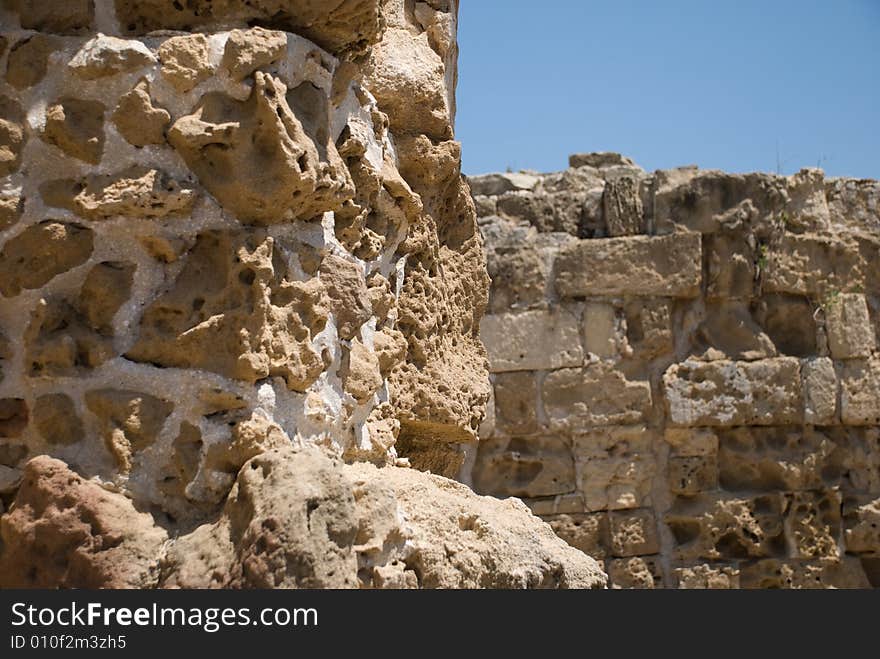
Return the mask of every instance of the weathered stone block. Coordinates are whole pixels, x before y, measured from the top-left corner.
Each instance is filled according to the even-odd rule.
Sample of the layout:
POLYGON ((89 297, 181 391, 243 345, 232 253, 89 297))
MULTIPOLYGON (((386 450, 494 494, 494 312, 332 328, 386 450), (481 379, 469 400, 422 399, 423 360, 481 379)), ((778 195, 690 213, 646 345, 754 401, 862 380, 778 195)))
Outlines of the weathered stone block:
POLYGON ((680 426, 712 426, 767 425, 801 423, 803 419, 803 399, 799 360, 792 358, 785 357, 751 362, 718 361, 710 362, 688 361, 671 366, 663 375, 665 398, 671 423, 680 426))
POLYGON ((649 361, 672 351, 674 347, 673 343, 672 320, 673 311, 671 301, 662 299, 638 298, 627 301, 624 310, 626 322, 626 336, 628 344, 633 353, 631 358, 643 361, 649 361))
POLYGON ((630 295, 643 296, 696 297, 699 292, 701 277, 701 243, 699 233, 680 233, 674 235, 653 237, 643 236, 604 239, 582 240, 563 249, 557 258, 555 286, 558 293, 565 297, 630 295))
POLYGON ((727 230, 703 239, 708 256, 707 293, 708 298, 747 299, 753 296, 756 279, 756 265, 758 261, 756 254, 756 239, 742 227, 737 227, 737 231, 727 230))
POLYGON ((679 499, 664 518, 676 541, 676 557, 681 560, 707 559, 711 560, 777 556, 785 554, 785 539, 783 521, 785 501, 781 494, 774 493, 751 498, 727 498, 720 496, 703 496, 690 499, 679 499))
POLYGON ((798 558, 837 557, 841 530, 841 498, 839 492, 832 490, 811 492, 797 492, 786 495, 787 501, 787 509, 785 517, 785 531, 791 554, 798 558))
POLYGON ((589 514, 563 514, 548 516, 543 516, 544 521, 548 522, 555 533, 569 544, 598 560, 605 558, 608 552, 608 518, 606 513, 591 513, 589 514))
POLYGON ((662 588, 664 579, 662 566, 658 556, 641 556, 628 558, 606 560, 606 569, 608 573, 611 589, 655 589, 662 588))
POLYGON ((549 373, 544 380, 542 394, 545 411, 552 427, 558 429, 575 429, 597 426, 620 425, 638 423, 644 419, 651 409, 651 389, 648 381, 632 381, 627 379, 624 374, 609 363, 598 362, 581 369, 563 369, 549 373))
POLYGON ((763 284, 763 291, 805 295, 822 298, 831 292, 844 290, 852 286, 865 285, 865 264, 860 255, 855 241, 847 237, 834 237, 804 234, 794 234, 785 232, 778 244, 768 251, 766 274, 763 284))
POLYGON ((583 493, 587 511, 628 509, 649 506, 651 502, 652 481, 656 467, 653 451, 654 433, 643 426, 632 426, 597 429, 574 437, 574 450, 578 482, 583 493))
POLYGON ((740 570, 733 566, 710 564, 700 564, 694 566, 675 568, 674 573, 679 589, 740 589, 740 570))
POLYGON ((749 491, 809 490, 837 486, 845 457, 845 449, 842 442, 818 430, 800 427, 741 427, 719 431, 720 447, 719 453, 720 483, 723 489, 734 492, 749 491))
POLYGON ((639 509, 630 511, 613 511, 609 513, 609 527, 611 549, 613 556, 622 557, 653 554, 660 552, 660 544, 653 509, 639 509))
POLYGON ((870 585, 863 569, 858 560, 850 557, 846 557, 842 559, 832 558, 813 560, 792 560, 769 559, 741 564, 740 585, 746 589, 817 589, 836 588, 840 589, 859 588, 866 588, 870 585))
POLYGON ((503 434, 527 434, 537 432, 538 428, 537 410, 538 398, 535 374, 528 371, 500 373, 495 376, 494 389, 495 411, 495 428, 503 434))
POLYGON ((805 407, 804 414, 804 423, 815 425, 830 425, 835 423, 837 416, 838 382, 833 363, 829 358, 815 358, 802 361, 801 367, 802 381, 805 407))
POLYGON ((474 487, 478 492, 500 496, 514 496, 537 497, 566 493, 575 490, 575 465, 569 440, 556 436, 539 436, 535 437, 494 438, 480 442, 478 453, 472 472, 474 487))
POLYGON ((841 412, 842 422, 847 425, 880 425, 880 359, 873 358, 865 360, 851 360, 844 362, 840 368, 841 398, 841 412))
POLYGON ((490 372, 553 369, 581 365, 584 357, 581 345, 578 317, 568 309, 558 308, 552 311, 538 310, 485 316, 482 321, 480 331, 489 354, 490 372))
POLYGON ((848 553, 869 554, 880 558, 880 497, 867 495, 851 496, 845 499, 843 508, 844 536, 846 549, 848 553))
POLYGON ((608 236, 615 237, 640 234, 645 231, 643 206, 640 196, 639 183, 638 179, 632 176, 615 176, 607 179, 603 195, 603 208, 608 236))
POLYGON ((840 294, 826 299, 824 306, 829 349, 834 359, 847 359, 868 357, 875 348, 875 339, 874 328, 871 322, 865 296, 861 294, 840 294))

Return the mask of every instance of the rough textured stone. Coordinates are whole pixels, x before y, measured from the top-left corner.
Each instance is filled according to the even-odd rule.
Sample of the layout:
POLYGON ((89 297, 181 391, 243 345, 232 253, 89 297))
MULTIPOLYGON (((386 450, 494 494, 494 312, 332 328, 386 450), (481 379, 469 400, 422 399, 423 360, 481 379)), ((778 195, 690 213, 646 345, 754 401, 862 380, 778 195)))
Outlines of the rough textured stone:
POLYGON ((33 289, 42 286, 58 275, 85 262, 93 251, 93 231, 76 224, 70 224, 47 220, 24 230, 4 244, 0 256, 0 292, 6 297, 14 297, 24 289, 33 289))
POLYGON ((563 249, 557 258, 555 286, 558 293, 563 296, 626 295, 662 295, 678 297, 694 297, 698 294, 701 280, 699 234, 684 233, 671 236, 653 237, 638 236, 603 240, 584 240, 563 249))
POLYGON ((577 477, 588 511, 629 509, 650 505, 652 482, 655 471, 655 461, 652 450, 653 433, 643 426, 631 426, 600 429, 574 436, 574 449, 577 477))
POLYGON ((58 103, 50 106, 46 111, 46 122, 41 137, 48 143, 57 147, 67 154, 91 164, 98 164, 103 153, 104 141, 104 105, 96 101, 79 100, 74 98, 62 98, 58 103))
POLYGON ((798 360, 789 357, 751 362, 720 361, 705 363, 689 361, 671 366, 663 376, 665 395, 671 422, 676 425, 689 426, 706 425, 710 426, 769 425, 801 422, 803 418, 803 398, 798 360))
POLYGON ((283 56, 287 47, 287 37, 283 32, 268 30, 258 27, 248 30, 232 30, 226 43, 221 64, 233 79, 240 80, 250 75, 256 70, 277 60, 283 56))
POLYGON ((831 356, 836 359, 867 358, 875 348, 874 328, 870 319, 865 296, 860 294, 842 294, 829 298, 824 307, 827 336, 831 356))
POLYGON ((84 44, 68 64, 69 68, 79 77, 86 80, 93 80, 139 69, 155 62, 156 58, 147 46, 140 42, 136 41, 120 39, 116 37, 99 34, 84 44))
POLYGON ((567 493, 576 489, 575 465, 571 447, 567 442, 558 438, 537 436, 533 437, 515 437, 508 440, 499 439, 480 442, 477 459, 472 471, 472 477, 476 491, 501 496, 537 497, 567 493))
POLYGON ((172 37, 164 41, 158 49, 158 57, 161 64, 161 72, 163 77, 180 93, 188 92, 203 81, 211 77, 213 70, 213 66, 210 60, 208 38, 202 34, 189 35, 172 37))
POLYGON ((9 84, 18 89, 25 89, 33 86, 41 82, 46 74, 49 56, 58 47, 57 39, 38 33, 16 42, 12 45, 7 60, 6 79, 9 84))
POLYGON ((83 479, 60 461, 43 455, 30 461, 25 468, 21 485, 9 511, 0 518, 0 586, 6 588, 136 588, 155 587, 159 578, 159 559, 167 534, 154 524, 151 515, 136 511, 131 501, 119 495, 104 490, 98 484, 83 479))
POLYGON ((725 566, 716 566, 712 564, 700 564, 690 567, 677 568, 675 572, 679 589, 736 589, 740 588, 739 570, 733 567, 725 566))
POLYGON ((617 425, 638 423, 644 419, 651 406, 651 388, 648 382, 628 380, 623 373, 604 363, 594 363, 582 369, 562 369, 549 373, 544 380, 542 391, 544 407, 552 427, 579 429, 583 427, 617 425))
POLYGON ((24 117, 21 107, 11 99, 0 96, 0 175, 5 176, 18 170, 21 160, 21 153, 27 140, 24 125, 24 117))
POLYGON ((843 423, 849 425, 875 425, 880 424, 880 360, 875 358, 867 360, 852 360, 844 363, 841 368, 840 382, 841 388, 841 415, 843 423))
POLYGON ((580 330, 577 316, 561 308, 551 312, 536 310, 516 314, 488 315, 483 318, 480 329, 482 338, 489 347, 490 370, 494 372, 549 369, 581 365, 584 357, 580 339, 580 330))
POLYGON ((113 120, 120 133, 128 142, 136 146, 141 147, 152 144, 162 144, 165 140, 165 131, 170 124, 170 114, 164 109, 154 106, 149 93, 149 83, 145 80, 141 80, 130 92, 122 96, 113 114, 113 120))

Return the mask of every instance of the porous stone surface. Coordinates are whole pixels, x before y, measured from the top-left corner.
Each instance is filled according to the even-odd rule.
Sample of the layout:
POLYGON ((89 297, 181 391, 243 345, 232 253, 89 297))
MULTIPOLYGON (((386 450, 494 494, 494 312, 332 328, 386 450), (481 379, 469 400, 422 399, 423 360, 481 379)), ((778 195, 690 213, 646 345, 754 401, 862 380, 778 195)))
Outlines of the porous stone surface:
POLYGON ((489 293, 484 248, 454 135, 457 2, 262 0, 250 3, 224 1, 104 0, 63 3, 11 0, 0 4, 0 453, 3 540, 0 555, 4 585, 145 587, 196 584, 198 548, 210 539, 218 576, 209 586, 309 586, 590 587, 603 584, 602 571, 516 502, 494 502, 415 471, 422 468, 454 477, 472 454, 491 389, 479 327, 489 293), (289 466, 258 462, 260 455, 293 447, 321 447, 289 466), (378 508, 357 508, 359 488, 339 460, 378 464, 357 473, 378 508), (310 527, 312 489, 329 501, 310 527), (359 530, 374 518, 384 528, 372 541, 359 530), (448 515, 422 507, 441 498, 448 515), (444 554, 443 545, 458 547, 460 561, 444 554), (413 533, 395 530, 409 514, 413 533), (400 556, 382 555, 386 539, 400 556))
POLYGON ((732 174, 689 167, 647 173, 627 157, 611 153, 573 154, 569 168, 557 173, 515 172, 469 177, 493 280, 481 334, 490 356, 493 402, 469 476, 477 492, 520 497, 566 541, 604 561, 612 588, 839 588, 880 586, 877 502, 880 491, 880 363, 876 349, 880 317, 880 188, 874 180, 826 179, 820 170, 806 169, 795 175, 732 174))

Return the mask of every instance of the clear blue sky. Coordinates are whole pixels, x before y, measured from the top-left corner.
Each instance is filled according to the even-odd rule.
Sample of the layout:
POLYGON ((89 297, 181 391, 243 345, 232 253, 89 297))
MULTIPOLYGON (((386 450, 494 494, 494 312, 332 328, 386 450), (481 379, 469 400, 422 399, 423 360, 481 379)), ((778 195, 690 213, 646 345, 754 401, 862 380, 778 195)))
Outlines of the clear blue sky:
POLYGON ((459 34, 460 52, 456 136, 463 144, 463 168, 466 175, 520 168, 551 172, 566 167, 569 152, 621 151, 649 170, 691 164, 736 172, 777 170, 777 150, 782 173, 791 173, 804 166, 820 166, 830 175, 880 178, 880 0, 602 0, 461 0, 459 34))

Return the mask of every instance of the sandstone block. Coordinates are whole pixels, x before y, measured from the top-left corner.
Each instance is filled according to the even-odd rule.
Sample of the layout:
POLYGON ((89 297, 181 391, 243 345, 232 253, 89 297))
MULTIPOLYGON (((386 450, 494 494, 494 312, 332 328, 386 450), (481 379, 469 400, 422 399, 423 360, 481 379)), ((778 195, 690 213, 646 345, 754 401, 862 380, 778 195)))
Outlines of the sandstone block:
POLYGON ((672 314, 672 304, 669 300, 644 298, 636 298, 628 301, 624 308, 626 323, 626 337, 628 345, 633 351, 633 358, 648 361, 673 351, 672 314))
POLYGON ((677 568, 674 571, 679 589, 740 589, 740 570, 733 566, 721 566, 714 564, 701 564, 693 566, 677 568))
POLYGON ((787 509, 785 517, 785 532, 793 556, 799 558, 837 558, 841 529, 841 497, 839 492, 832 490, 810 492, 797 492, 786 495, 787 501, 787 509))
POLYGON ((470 176, 467 180, 473 195, 496 196, 509 192, 521 190, 526 191, 532 191, 541 179, 528 173, 509 172, 507 173, 495 173, 477 176, 470 176))
POLYGON ((495 422, 497 430, 507 435, 534 433, 538 431, 538 421, 537 417, 538 395, 535 376, 532 372, 523 371, 521 372, 500 373, 495 376, 494 389, 495 411, 495 422))
POLYGON ((574 441, 574 451, 578 483, 583 493, 587 511, 614 510, 628 509, 649 506, 651 502, 652 481, 656 467, 652 446, 653 442, 653 432, 642 426, 599 428, 588 433, 576 435, 574 441))
POLYGON ((848 294, 844 293, 828 298, 824 306, 826 322, 826 329, 831 356, 836 359, 868 358, 876 345, 873 325, 870 318, 865 296, 861 294, 848 294))
POLYGON ((606 561, 606 566, 611 588, 616 589, 657 589, 663 587, 663 570, 658 556, 640 556, 629 558, 614 559, 606 561))
POLYGON ((805 295, 820 299, 835 291, 841 291, 853 286, 865 285, 865 264, 859 254, 858 247, 854 241, 846 236, 835 237, 807 234, 802 235, 785 232, 778 245, 769 251, 767 268, 763 286, 764 291, 805 295))
POLYGON ((563 249, 557 257, 555 287, 560 295, 569 297, 630 295, 645 296, 696 297, 699 292, 701 277, 700 234, 682 233, 673 235, 654 237, 642 236, 618 238, 583 240, 563 249))
POLYGON ((686 361, 669 367, 663 376, 665 399, 671 422, 675 425, 688 426, 776 425, 802 422, 804 406, 799 363, 797 359, 787 357, 749 362, 720 361, 710 362, 686 361))
POLYGON ((574 313, 563 307, 550 311, 539 310, 484 316, 480 328, 481 336, 487 347, 492 372, 553 369, 581 365, 584 359, 578 319, 574 313))
POLYGON ((846 550, 850 553, 865 554, 880 557, 880 498, 867 495, 849 497, 844 501, 843 516, 845 530, 844 534, 846 550))
POLYGON ((609 537, 607 514, 602 513, 576 514, 562 514, 543 516, 544 521, 548 523, 555 533, 569 544, 595 559, 600 560, 606 557, 609 537))
POLYGON ((158 49, 158 55, 161 66, 161 74, 178 92, 183 93, 187 92, 212 75, 213 69, 210 59, 208 38, 203 34, 196 34, 172 37, 163 42, 158 49))
POLYGON ((870 585, 863 569, 858 560, 850 557, 839 559, 833 558, 814 560, 791 560, 767 559, 742 564, 740 581, 742 588, 749 589, 759 588, 764 589, 820 589, 833 588, 837 589, 868 588, 870 585))
POLYGON ((612 554, 617 557, 625 557, 659 553, 660 545, 653 509, 639 509, 630 511, 613 511, 609 513, 610 546, 612 554))
POLYGON ((129 92, 121 96, 118 104, 113 114, 113 120, 120 133, 127 141, 135 146, 141 147, 151 144, 161 144, 165 142, 165 131, 170 124, 170 114, 165 110, 153 105, 149 92, 149 84, 146 80, 142 80, 129 92))
POLYGON ((104 35, 100 33, 84 44, 70 61, 68 66, 74 74, 86 80, 93 80, 139 69, 156 62, 156 58, 145 44, 139 41, 122 39, 104 35))
POLYGON ((814 425, 830 425, 836 422, 837 414, 838 382, 833 363, 830 359, 821 357, 803 361, 801 365, 802 381, 805 405, 804 423, 814 425))
POLYGON ((633 235, 644 233, 645 227, 643 206, 640 195, 639 180, 632 176, 615 176, 607 180, 603 195, 603 209, 608 235, 614 237, 633 235))
POLYGON ((642 421, 650 411, 652 401, 650 384, 646 381, 631 381, 611 364, 598 362, 581 369, 563 369, 549 373, 544 380, 541 394, 545 411, 553 428, 575 430, 588 427, 632 424, 642 421))
POLYGON ((226 69, 233 80, 240 80, 250 75, 256 70, 277 60, 285 54, 287 46, 287 37, 283 32, 255 27, 249 30, 232 30, 229 34, 224 50, 221 66, 226 69))
POLYGON ((5 297, 15 297, 24 289, 33 289, 41 287, 58 275, 84 263, 92 253, 94 239, 92 230, 79 225, 47 220, 38 224, 30 226, 6 242, 0 251, 0 292, 5 297))
POLYGON ((496 438, 480 441, 477 458, 472 471, 474 487, 480 493, 498 496, 514 496, 537 497, 568 493, 576 489, 574 458, 569 440, 558 436, 531 436, 533 437, 496 438))
POLYGON ((584 322, 584 346, 586 351, 604 359, 608 359, 619 356, 624 350, 626 346, 626 337, 621 319, 616 308, 610 304, 594 302, 586 303, 583 314, 584 322))
POLYGON ((843 363, 840 372, 841 396, 841 416, 844 424, 859 426, 880 424, 880 359, 875 358, 864 360, 851 360, 843 363))

